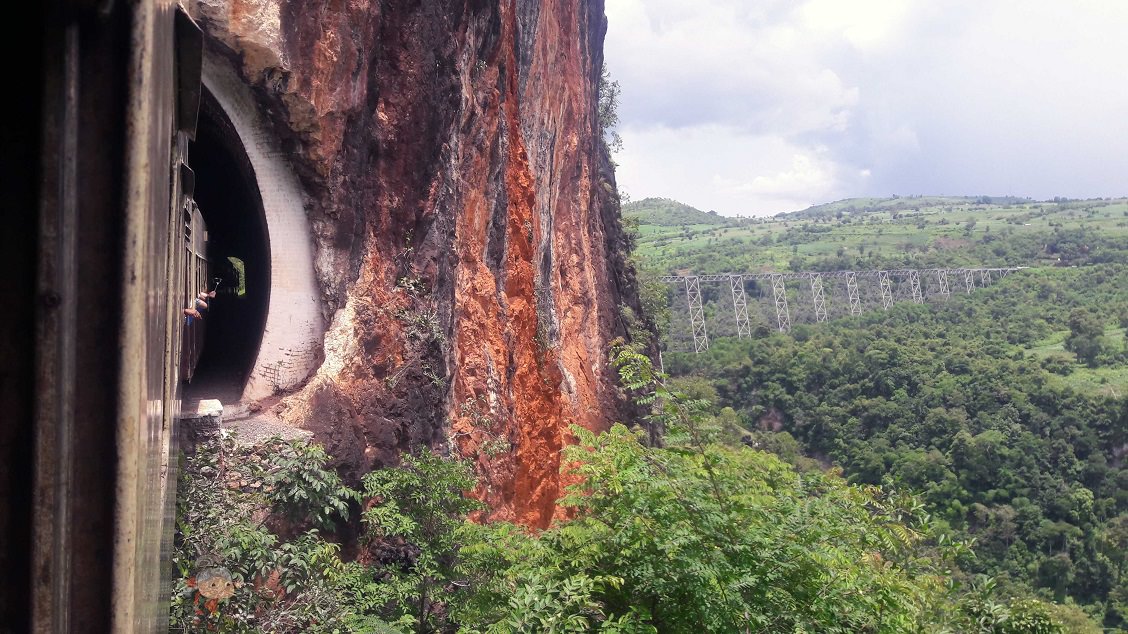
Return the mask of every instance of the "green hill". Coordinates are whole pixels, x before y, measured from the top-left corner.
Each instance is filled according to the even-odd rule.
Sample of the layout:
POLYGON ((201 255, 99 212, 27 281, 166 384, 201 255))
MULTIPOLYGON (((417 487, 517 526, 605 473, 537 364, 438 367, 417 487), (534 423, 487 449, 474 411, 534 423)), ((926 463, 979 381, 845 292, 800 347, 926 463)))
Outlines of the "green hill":
POLYGON ((658 226, 707 225, 724 225, 730 220, 712 211, 706 212, 681 202, 665 198, 648 198, 631 202, 623 206, 622 211, 624 218, 636 218, 643 224, 658 226))
POLYGON ((636 257, 643 269, 662 274, 684 271, 706 274, 736 271, 866 269, 889 267, 1052 266, 1118 261, 1128 252, 1128 199, 1034 201, 1015 197, 920 197, 848 199, 770 218, 732 218, 715 215, 669 199, 647 199, 624 206, 624 215, 635 234, 636 257))

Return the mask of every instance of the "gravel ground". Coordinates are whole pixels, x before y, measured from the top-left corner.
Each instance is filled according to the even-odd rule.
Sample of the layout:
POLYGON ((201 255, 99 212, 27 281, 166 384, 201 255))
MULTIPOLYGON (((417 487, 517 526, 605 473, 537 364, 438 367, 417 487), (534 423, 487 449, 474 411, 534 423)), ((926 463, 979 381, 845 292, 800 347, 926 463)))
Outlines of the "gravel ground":
POLYGON ((264 440, 273 436, 279 436, 285 439, 301 439, 308 440, 313 437, 311 432, 286 425, 278 420, 267 415, 258 415, 231 421, 223 420, 222 428, 236 432, 236 440, 237 444, 248 446, 257 444, 264 440))

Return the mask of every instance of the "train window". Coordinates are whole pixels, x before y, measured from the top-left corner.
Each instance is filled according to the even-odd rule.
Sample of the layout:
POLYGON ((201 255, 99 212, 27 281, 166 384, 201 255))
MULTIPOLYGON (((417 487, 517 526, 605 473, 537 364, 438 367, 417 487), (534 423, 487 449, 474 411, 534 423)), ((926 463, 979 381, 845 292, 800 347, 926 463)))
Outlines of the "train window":
POLYGON ((246 273, 244 261, 236 257, 231 256, 227 258, 231 264, 235 272, 237 279, 234 286, 237 296, 242 297, 246 295, 246 273))

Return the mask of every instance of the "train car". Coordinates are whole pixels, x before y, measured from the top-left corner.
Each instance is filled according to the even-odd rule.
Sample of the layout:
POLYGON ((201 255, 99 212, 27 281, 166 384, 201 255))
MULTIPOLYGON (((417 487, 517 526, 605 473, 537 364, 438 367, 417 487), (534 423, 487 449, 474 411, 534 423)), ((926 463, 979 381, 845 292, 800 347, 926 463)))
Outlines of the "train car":
POLYGON ((175 492, 176 427, 184 369, 192 373, 194 348, 185 348, 185 310, 207 283, 206 230, 191 199, 193 178, 186 151, 194 135, 201 94, 202 33, 172 0, 47 0, 24 7, 19 38, 4 38, 10 65, 10 111, 0 122, 4 211, 0 245, 0 413, 0 632, 142 632, 167 630, 168 560, 175 492))
POLYGON ((183 256, 184 264, 183 282, 181 291, 184 296, 185 315, 181 339, 180 379, 190 384, 201 357, 206 337, 208 311, 214 298, 214 287, 209 276, 211 268, 208 258, 208 237, 206 224, 198 205, 190 196, 186 196, 183 210, 184 244, 183 256))

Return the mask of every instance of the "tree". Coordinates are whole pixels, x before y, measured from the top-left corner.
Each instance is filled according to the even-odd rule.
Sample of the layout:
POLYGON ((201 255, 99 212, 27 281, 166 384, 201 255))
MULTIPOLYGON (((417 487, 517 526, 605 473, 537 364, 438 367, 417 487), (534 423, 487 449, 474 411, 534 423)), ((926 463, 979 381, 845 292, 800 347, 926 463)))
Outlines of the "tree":
POLYGON ((616 129, 619 122, 618 109, 620 100, 621 90, 618 81, 613 80, 606 63, 601 70, 600 81, 598 91, 598 121, 605 146, 609 152, 614 153, 622 150, 622 139, 616 129))
POLYGON ((1104 348, 1104 325, 1100 318, 1088 310, 1080 308, 1072 311, 1069 317, 1068 323, 1070 331, 1064 342, 1065 349, 1077 355, 1078 360, 1085 363, 1091 367, 1097 365, 1098 359, 1104 348))
POLYGON ((401 626, 411 626, 427 631, 442 626, 447 620, 447 603, 456 598, 456 587, 450 585, 461 547, 456 534, 469 514, 484 507, 481 503, 463 495, 477 484, 468 466, 460 462, 438 456, 427 449, 415 455, 405 455, 401 467, 374 471, 363 477, 364 494, 371 499, 369 508, 362 514, 370 549, 389 553, 389 564, 383 569, 383 583, 371 588, 382 613, 401 626))

